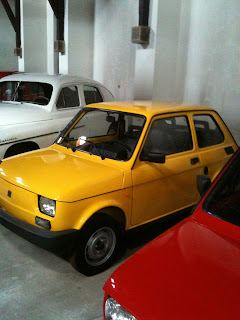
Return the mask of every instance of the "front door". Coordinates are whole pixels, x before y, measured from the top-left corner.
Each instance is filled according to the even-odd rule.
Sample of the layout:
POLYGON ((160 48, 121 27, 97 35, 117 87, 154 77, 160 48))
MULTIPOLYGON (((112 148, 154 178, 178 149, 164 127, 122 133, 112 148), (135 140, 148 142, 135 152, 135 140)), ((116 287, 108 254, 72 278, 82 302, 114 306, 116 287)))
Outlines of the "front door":
POLYGON ((142 149, 132 171, 133 187, 133 207, 131 223, 136 226, 192 205, 196 202, 199 196, 196 185, 196 176, 200 174, 201 166, 199 158, 198 150, 194 143, 195 139, 192 138, 191 129, 194 126, 190 122, 187 114, 179 114, 160 116, 153 119, 142 149), (156 163, 143 160, 148 153, 163 154, 166 156, 165 163, 156 163))

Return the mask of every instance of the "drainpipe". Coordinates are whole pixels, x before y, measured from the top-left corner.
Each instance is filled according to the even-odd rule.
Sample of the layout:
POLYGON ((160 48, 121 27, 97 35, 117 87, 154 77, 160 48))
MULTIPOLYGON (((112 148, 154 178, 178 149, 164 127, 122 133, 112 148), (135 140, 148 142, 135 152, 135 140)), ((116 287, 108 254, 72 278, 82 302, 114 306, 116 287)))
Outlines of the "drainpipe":
POLYGON ((135 43, 145 45, 149 44, 150 32, 150 27, 148 26, 149 14, 149 8, 150 0, 139 0, 139 25, 132 28, 132 43, 135 43))

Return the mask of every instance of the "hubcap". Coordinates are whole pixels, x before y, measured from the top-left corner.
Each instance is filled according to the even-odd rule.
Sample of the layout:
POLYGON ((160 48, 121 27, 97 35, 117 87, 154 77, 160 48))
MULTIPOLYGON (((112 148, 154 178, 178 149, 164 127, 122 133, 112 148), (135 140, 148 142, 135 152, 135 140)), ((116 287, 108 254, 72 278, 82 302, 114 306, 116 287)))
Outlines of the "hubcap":
POLYGON ((112 254, 116 245, 116 237, 115 233, 111 228, 107 227, 102 227, 92 234, 87 243, 85 250, 85 257, 88 264, 92 266, 98 266, 102 264, 108 260, 112 254))

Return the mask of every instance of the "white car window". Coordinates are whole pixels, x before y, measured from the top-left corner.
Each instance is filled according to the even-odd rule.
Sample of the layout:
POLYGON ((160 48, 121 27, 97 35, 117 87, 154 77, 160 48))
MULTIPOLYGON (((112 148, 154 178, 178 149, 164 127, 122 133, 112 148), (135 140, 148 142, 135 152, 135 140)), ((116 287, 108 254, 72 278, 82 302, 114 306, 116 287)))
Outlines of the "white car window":
POLYGON ((98 89, 95 87, 88 85, 84 85, 83 88, 85 100, 86 105, 89 104, 94 103, 103 102, 103 99, 98 89))
POLYGON ((74 107, 78 107, 80 104, 79 99, 78 90, 76 86, 70 86, 63 88, 60 93, 56 104, 58 109, 69 108, 74 107))

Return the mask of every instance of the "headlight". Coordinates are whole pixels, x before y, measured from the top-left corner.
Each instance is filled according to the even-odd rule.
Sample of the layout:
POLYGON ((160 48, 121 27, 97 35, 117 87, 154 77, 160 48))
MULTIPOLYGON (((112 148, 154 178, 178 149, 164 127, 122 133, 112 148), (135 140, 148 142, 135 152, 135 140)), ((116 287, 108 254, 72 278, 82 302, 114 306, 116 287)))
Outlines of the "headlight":
POLYGON ((106 300, 105 307, 105 314, 106 320, 136 320, 136 318, 129 313, 117 302, 112 298, 110 297, 106 300))
POLYGON ((55 216, 55 212, 56 204, 55 200, 53 200, 46 198, 42 196, 40 196, 39 199, 39 208, 41 212, 49 216, 53 217, 55 216))

